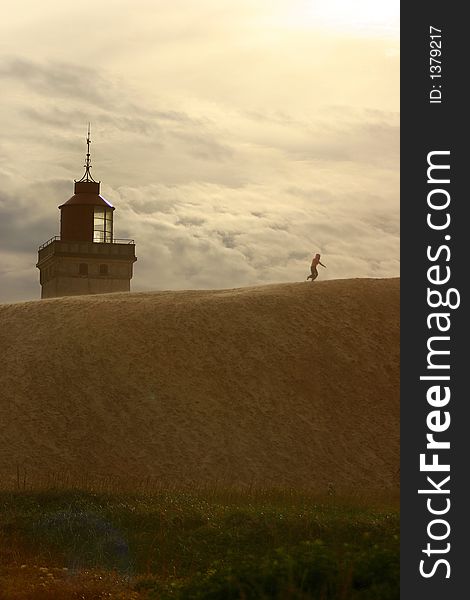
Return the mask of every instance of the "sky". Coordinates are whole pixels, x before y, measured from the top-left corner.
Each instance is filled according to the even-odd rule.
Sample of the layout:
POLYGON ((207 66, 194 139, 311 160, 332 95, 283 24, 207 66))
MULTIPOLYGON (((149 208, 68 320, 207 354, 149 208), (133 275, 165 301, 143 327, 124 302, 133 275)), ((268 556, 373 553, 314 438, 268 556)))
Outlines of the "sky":
POLYGON ((38 245, 59 233, 59 205, 73 195, 73 180, 82 177, 86 148, 87 122, 91 122, 92 175, 101 182, 101 194, 115 206, 114 236, 135 239, 138 260, 134 266, 133 291, 226 288, 306 280, 312 255, 320 251, 325 268, 319 278, 399 277, 399 0, 165 0, 109 0, 76 2, 17 0, 1 18, 0 33, 0 303, 40 298, 39 273, 36 267, 38 245))

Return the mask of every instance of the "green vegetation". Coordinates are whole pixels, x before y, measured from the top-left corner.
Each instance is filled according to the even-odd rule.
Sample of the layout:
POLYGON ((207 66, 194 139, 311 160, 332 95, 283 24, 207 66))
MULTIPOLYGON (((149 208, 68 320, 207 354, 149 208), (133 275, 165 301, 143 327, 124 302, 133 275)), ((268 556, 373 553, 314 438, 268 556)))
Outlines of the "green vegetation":
POLYGON ((301 492, 244 492, 228 491, 191 493, 174 491, 134 494, 50 490, 43 492, 0 492, 0 597, 5 600, 78 598, 88 600, 102 598, 182 600, 191 599, 224 600, 284 599, 393 600, 399 598, 399 516, 396 507, 366 507, 360 503, 327 497, 322 499, 301 492))

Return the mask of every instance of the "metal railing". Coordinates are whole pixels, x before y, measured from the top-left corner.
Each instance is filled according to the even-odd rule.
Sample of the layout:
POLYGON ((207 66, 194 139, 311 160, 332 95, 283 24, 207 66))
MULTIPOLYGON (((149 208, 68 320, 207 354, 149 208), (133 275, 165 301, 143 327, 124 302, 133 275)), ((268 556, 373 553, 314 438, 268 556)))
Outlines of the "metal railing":
POLYGON ((63 241, 69 243, 86 243, 105 244, 109 245, 110 244, 133 244, 135 243, 134 239, 114 238, 109 242, 93 242, 89 241, 61 240, 60 236, 56 235, 51 238, 38 247, 38 252, 51 244, 56 241, 63 241))
POLYGON ((57 240, 60 240, 60 236, 54 236, 48 240, 41 245, 39 246, 38 250, 41 250, 52 243, 53 242, 57 240))

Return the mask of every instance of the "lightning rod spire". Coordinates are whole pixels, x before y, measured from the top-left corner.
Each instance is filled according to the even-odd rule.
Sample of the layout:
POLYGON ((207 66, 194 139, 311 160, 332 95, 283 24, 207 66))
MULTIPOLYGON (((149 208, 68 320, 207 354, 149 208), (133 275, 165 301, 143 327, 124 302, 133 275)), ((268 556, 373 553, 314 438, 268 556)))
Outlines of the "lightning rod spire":
POLYGON ((92 167, 91 163, 90 152, 91 137, 90 136, 90 121, 88 124, 87 136, 86 140, 87 146, 86 161, 84 166, 85 172, 79 182, 92 182, 97 183, 93 178, 90 171, 92 167))

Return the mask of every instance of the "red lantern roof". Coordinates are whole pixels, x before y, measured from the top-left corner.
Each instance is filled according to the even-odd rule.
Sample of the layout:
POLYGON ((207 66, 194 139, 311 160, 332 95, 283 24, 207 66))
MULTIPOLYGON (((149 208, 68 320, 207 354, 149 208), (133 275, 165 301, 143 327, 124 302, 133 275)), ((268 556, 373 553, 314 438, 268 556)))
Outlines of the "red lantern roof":
POLYGON ((108 208, 114 209, 113 205, 102 196, 100 194, 100 183, 93 181, 76 181, 74 188, 74 195, 63 204, 58 207, 61 208, 70 205, 90 205, 101 206, 108 208))

